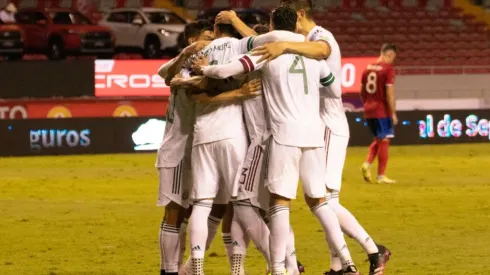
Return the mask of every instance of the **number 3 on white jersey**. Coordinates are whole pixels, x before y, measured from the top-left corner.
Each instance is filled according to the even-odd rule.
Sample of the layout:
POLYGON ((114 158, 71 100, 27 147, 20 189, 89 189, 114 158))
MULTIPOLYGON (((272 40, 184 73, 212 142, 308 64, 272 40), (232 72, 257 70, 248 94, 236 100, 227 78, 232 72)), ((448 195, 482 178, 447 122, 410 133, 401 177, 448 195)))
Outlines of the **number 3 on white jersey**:
POLYGON ((366 90, 368 93, 372 94, 376 93, 377 89, 377 76, 376 72, 370 72, 367 77, 366 90))

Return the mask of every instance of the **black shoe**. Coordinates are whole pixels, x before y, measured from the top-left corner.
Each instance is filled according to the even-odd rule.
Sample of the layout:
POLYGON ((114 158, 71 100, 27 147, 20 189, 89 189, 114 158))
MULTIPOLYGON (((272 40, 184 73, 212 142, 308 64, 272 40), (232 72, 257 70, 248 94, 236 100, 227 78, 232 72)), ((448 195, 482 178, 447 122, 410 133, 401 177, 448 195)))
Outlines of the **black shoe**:
POLYGON ((331 269, 330 271, 323 272, 325 273, 322 275, 343 275, 343 271, 342 270, 336 271, 335 271, 331 269))
POLYGON ((358 270, 354 265, 350 265, 352 266, 348 266, 345 270, 341 271, 344 272, 341 274, 346 275, 361 275, 361 274, 358 270))
POLYGON ((305 267, 300 263, 302 262, 297 261, 297 266, 300 273, 301 275, 301 273, 305 273, 305 267))
POLYGON ((160 275, 166 275, 165 270, 160 270, 160 275))
POLYGON ((389 261, 391 254, 390 250, 385 247, 386 246, 381 245, 377 245, 379 251, 376 253, 368 255, 369 259, 370 265, 369 275, 384 275, 384 272, 386 264, 389 261))
POLYGON ((172 273, 167 272, 163 274, 168 275, 178 275, 178 272, 170 272, 172 273))

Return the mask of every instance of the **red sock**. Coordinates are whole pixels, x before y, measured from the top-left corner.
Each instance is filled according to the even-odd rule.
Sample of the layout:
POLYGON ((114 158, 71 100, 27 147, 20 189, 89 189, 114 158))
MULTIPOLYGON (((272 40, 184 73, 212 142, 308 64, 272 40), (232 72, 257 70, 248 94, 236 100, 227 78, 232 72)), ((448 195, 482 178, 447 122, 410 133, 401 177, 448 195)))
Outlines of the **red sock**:
POLYGON ((379 152, 378 161, 378 176, 382 176, 385 174, 385 170, 387 165, 388 159, 388 153, 390 142, 389 140, 383 140, 379 142, 379 146, 378 154, 379 152))
POLYGON ((366 160, 367 163, 371 164, 374 160, 376 157, 378 153, 378 141, 379 140, 375 139, 374 140, 369 147, 368 154, 366 160))

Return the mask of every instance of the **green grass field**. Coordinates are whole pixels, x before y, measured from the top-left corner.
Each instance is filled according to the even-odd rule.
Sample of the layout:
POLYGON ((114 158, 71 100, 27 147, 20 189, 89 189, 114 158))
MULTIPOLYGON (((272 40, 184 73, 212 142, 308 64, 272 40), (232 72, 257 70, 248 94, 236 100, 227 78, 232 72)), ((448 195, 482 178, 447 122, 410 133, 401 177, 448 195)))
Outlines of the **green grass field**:
MULTIPOLYGON (((163 210, 155 207, 157 184, 156 171, 153 166, 155 154, 118 155, 6 158, 0 158, 0 275, 108 274, 159 274, 158 232, 163 210)), ((353 212, 375 240, 390 247, 394 255, 388 265, 387 274, 399 275, 446 274, 488 274, 487 270, 490 265, 490 183, 489 179, 490 149, 489 144, 410 147, 392 147, 388 174, 398 180, 398 184, 389 186, 363 183, 358 168, 364 157, 366 148, 350 148, 346 164, 341 202, 353 212)), ((302 198, 293 203, 292 223, 295 230, 298 257, 306 267, 307 274, 321 274, 328 266, 328 255, 321 229, 306 207, 302 198)), ((228 274, 224 249, 218 236, 210 251, 217 255, 207 258, 206 266, 207 274, 228 274)), ((265 265, 255 248, 251 248, 247 261, 247 270, 250 275, 263 274, 265 265)), ((349 240, 350 249, 358 266, 365 275, 367 268, 366 257, 358 245, 349 240)))

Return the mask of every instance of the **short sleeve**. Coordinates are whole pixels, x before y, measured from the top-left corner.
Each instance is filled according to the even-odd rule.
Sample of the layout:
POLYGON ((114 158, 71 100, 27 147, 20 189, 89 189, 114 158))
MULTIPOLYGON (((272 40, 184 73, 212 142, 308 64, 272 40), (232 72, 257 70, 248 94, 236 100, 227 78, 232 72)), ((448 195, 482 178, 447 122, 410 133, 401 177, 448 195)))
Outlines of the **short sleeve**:
POLYGON ((335 78, 333 74, 328 66, 325 61, 321 61, 319 62, 320 66, 320 82, 322 86, 327 87, 331 85, 335 80, 335 78))
POLYGON ((235 52, 238 54, 245 54, 250 51, 253 47, 253 41, 255 37, 253 36, 249 36, 251 37, 246 37, 239 40, 234 43, 235 48, 235 52))

